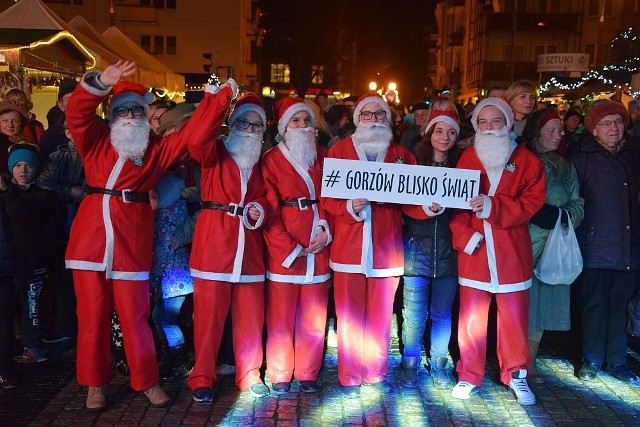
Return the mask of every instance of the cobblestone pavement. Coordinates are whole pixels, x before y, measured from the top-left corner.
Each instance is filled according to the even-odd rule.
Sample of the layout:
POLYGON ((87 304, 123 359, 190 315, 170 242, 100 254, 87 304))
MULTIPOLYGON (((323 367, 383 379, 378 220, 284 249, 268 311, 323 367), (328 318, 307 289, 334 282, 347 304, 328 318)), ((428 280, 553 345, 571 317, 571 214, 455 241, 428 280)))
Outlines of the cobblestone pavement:
MULTIPOLYGON (((184 380, 162 385, 172 398, 171 407, 161 409, 151 408, 143 394, 134 392, 129 388, 127 378, 117 375, 108 388, 108 409, 100 414, 83 409, 87 389, 76 384, 74 371, 75 351, 73 344, 50 347, 51 361, 32 365, 19 365, 17 369, 22 381, 20 387, 12 390, 0 390, 0 426, 136 426, 179 426, 235 426, 242 425, 265 426, 495 426, 640 426, 640 385, 624 384, 603 373, 592 383, 583 382, 574 375, 574 360, 579 353, 576 337, 568 333, 547 333, 542 343, 538 366, 545 382, 531 385, 537 397, 537 405, 524 407, 516 403, 514 397, 497 381, 498 375, 495 358, 489 358, 487 373, 480 393, 467 401, 452 399, 449 390, 438 390, 433 387, 425 369, 421 368, 418 389, 397 388, 389 395, 379 396, 371 387, 363 387, 361 399, 349 400, 342 397, 337 379, 337 358, 334 350, 327 353, 321 377, 322 391, 316 394, 301 393, 295 382, 289 395, 254 399, 246 392, 238 392, 233 383, 233 377, 223 377, 217 397, 212 404, 194 402, 184 380)), ((395 385, 394 373, 400 362, 397 338, 393 338, 389 358, 389 381, 395 385)), ((640 358, 637 339, 628 357, 629 365, 636 373, 640 373, 640 358)))

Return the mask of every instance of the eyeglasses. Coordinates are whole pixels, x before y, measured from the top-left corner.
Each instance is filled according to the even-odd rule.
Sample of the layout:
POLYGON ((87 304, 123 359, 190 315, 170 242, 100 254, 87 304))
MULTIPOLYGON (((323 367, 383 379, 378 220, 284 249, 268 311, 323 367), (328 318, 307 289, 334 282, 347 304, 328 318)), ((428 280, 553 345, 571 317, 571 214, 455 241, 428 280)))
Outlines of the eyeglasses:
POLYGON ((606 127, 606 128, 610 127, 615 124, 616 126, 620 126, 624 124, 624 120, 621 118, 614 120, 608 120, 602 121, 597 124, 597 126, 606 127))
POLYGON ((141 106, 136 106, 129 107, 121 106, 120 106, 114 109, 114 113, 119 117, 125 117, 130 113, 131 113, 133 117, 140 117, 144 116, 145 109, 141 106))
POLYGON ((264 125, 260 123, 253 123, 243 119, 237 119, 235 122, 236 127, 242 130, 247 130, 251 127, 252 132, 260 132, 264 129, 264 125))
POLYGON ((383 120, 386 116, 386 111, 382 110, 378 110, 374 112, 368 111, 364 111, 360 112, 360 117, 365 120, 370 120, 374 115, 376 120, 383 120))

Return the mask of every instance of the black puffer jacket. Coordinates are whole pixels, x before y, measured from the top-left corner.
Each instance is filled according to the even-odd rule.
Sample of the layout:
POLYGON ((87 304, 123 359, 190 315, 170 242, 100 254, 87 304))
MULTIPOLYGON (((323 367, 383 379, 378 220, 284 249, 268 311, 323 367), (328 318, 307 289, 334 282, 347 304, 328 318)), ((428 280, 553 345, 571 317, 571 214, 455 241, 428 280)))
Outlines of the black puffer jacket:
POLYGON ((457 276, 457 253, 452 247, 452 239, 449 224, 453 209, 447 209, 442 214, 428 220, 418 220, 404 216, 403 237, 405 261, 405 276, 443 277, 445 276, 457 276))
POLYGON ((5 210, 4 203, 0 198, 0 277, 11 276, 15 270, 15 249, 13 244, 12 233, 8 216, 5 210))
POLYGON ((627 271, 640 269, 640 211, 638 201, 640 189, 640 140, 628 138, 618 153, 613 154, 606 150, 590 135, 585 135, 576 151, 571 153, 570 158, 576 169, 580 188, 580 195, 585 201, 585 215, 581 224, 576 230, 585 268, 597 268, 627 271))

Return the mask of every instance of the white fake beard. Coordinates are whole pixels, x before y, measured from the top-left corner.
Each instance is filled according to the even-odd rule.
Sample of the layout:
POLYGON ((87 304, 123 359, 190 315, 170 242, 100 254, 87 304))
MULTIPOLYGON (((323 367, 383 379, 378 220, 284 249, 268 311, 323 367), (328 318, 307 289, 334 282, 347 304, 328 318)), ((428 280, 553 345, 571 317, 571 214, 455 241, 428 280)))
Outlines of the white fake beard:
POLYGON ((315 161, 317 156, 316 144, 315 140, 316 132, 314 128, 308 127, 306 128, 287 128, 284 136, 285 141, 284 142, 291 155, 296 162, 305 169, 309 169, 315 161))
POLYGON ((225 146, 236 163, 241 170, 251 170, 259 159, 261 153, 262 137, 262 133, 255 133, 237 130, 233 128, 225 142, 225 146))
POLYGON ((119 155, 129 159, 142 158, 149 142, 150 130, 150 123, 144 118, 141 119, 115 119, 110 124, 110 140, 113 147, 119 155))
POLYGON ((510 141, 509 134, 504 127, 502 130, 489 130, 480 132, 476 134, 475 139, 474 146, 477 156, 487 172, 498 172, 504 169, 510 154, 510 141))
POLYGON ((355 146, 361 148, 365 153, 376 154, 385 152, 389 146, 393 136, 393 134, 391 129, 386 122, 381 123, 375 122, 370 123, 360 123, 352 136, 355 146))

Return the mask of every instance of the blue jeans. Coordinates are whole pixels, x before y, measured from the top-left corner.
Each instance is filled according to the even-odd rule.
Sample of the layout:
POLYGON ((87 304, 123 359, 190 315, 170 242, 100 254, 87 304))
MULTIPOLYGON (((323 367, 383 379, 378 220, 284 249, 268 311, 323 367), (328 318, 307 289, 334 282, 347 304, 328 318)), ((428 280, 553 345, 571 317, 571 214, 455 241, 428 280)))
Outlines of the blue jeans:
POLYGON ((447 357, 452 325, 452 306, 458 285, 456 276, 448 276, 437 278, 430 278, 418 276, 405 276, 404 280, 403 301, 403 317, 402 338, 404 346, 403 360, 414 358, 420 360, 427 318, 431 318, 430 344, 430 358, 447 357), (431 296, 429 302, 429 288, 431 288, 431 296))
POLYGON ((184 344, 185 340, 182 331, 177 322, 182 306, 185 300, 185 296, 179 296, 165 299, 160 298, 154 307, 152 313, 152 318, 156 327, 157 335, 160 340, 166 340, 169 347, 173 347, 184 344))

